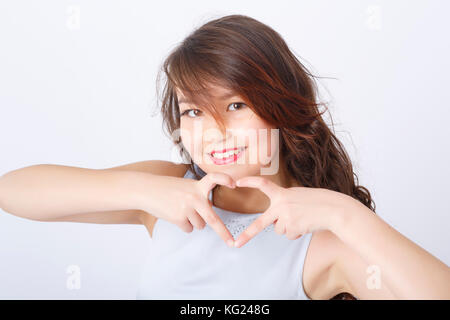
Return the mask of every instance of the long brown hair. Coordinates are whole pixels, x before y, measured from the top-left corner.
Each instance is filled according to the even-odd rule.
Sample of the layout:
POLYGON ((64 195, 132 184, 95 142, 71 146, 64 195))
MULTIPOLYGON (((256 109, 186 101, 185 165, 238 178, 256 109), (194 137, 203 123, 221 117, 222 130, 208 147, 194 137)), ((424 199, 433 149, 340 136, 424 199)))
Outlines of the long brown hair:
MULTIPOLYGON (((167 78, 163 90, 161 105, 164 128, 176 145, 180 147, 180 156, 189 163, 192 172, 199 177, 191 157, 186 151, 179 136, 173 133, 180 127, 180 116, 176 88, 193 103, 208 110, 223 127, 223 123, 218 114, 215 105, 210 103, 209 85, 214 84, 230 90, 243 98, 245 103, 261 118, 279 129, 280 137, 280 156, 290 174, 304 187, 325 188, 346 194, 356 199, 375 212, 375 204, 369 191, 358 183, 358 177, 353 171, 352 163, 343 145, 323 120, 322 116, 328 109, 326 103, 318 103, 318 90, 315 78, 292 52, 279 33, 268 26, 248 16, 235 14, 209 21, 189 34, 170 54, 164 62, 161 70, 167 78), (322 105, 325 109, 320 111, 322 105)), ((331 299, 355 299, 351 295, 344 293, 331 299)), ((331 127, 335 127, 330 113, 331 127)), ((161 74, 157 77, 159 83, 161 74)))

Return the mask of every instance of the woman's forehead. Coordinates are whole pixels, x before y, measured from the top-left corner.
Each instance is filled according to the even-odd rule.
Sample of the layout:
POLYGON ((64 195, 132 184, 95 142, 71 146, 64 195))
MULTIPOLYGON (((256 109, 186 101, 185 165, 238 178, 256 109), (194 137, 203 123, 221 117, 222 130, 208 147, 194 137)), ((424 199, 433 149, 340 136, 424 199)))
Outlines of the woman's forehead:
MULTIPOLYGON (((239 96, 237 93, 231 90, 225 88, 217 87, 211 87, 208 91, 208 96, 209 96, 213 99, 218 101, 222 101, 235 97, 239 96)), ((176 94, 178 99, 178 103, 179 105, 183 103, 191 103, 193 102, 188 98, 177 88, 176 89, 176 94)))

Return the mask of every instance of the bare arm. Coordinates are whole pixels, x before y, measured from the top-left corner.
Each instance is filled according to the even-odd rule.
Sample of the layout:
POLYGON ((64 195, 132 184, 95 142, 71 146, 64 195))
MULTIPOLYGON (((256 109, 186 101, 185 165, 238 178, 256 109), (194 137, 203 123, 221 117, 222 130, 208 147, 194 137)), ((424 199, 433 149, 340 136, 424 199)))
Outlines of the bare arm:
POLYGON ((95 223, 125 223, 140 224, 143 211, 137 210, 133 207, 133 191, 136 186, 134 178, 141 172, 122 170, 100 170, 66 166, 41 164, 18 169, 7 173, 0 177, 0 205, 3 210, 19 217, 39 221, 69 221, 95 223))
POLYGON ((139 210, 128 209, 130 210, 118 210, 102 211, 88 212, 78 213, 71 215, 64 216, 38 221, 53 222, 73 222, 84 223, 107 224, 143 224, 143 218, 151 215, 143 211, 139 210))
POLYGON ((338 268, 347 283, 348 292, 362 299, 372 299, 376 297, 383 299, 439 299, 450 300, 450 268, 443 262, 396 230, 368 208, 352 198, 348 198, 348 206, 343 208, 341 212, 345 217, 341 226, 336 229, 336 234, 347 247, 337 261, 338 268))

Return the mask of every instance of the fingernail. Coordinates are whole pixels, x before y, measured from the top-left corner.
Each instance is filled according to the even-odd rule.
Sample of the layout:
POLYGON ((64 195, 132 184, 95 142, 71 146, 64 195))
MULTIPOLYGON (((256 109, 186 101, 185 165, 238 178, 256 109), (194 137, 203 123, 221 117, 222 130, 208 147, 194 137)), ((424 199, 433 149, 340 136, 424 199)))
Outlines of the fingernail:
POLYGON ((242 241, 240 240, 236 240, 234 243, 234 247, 239 247, 241 245, 242 241))
POLYGON ((230 247, 234 247, 234 241, 230 239, 227 241, 228 246, 230 247))

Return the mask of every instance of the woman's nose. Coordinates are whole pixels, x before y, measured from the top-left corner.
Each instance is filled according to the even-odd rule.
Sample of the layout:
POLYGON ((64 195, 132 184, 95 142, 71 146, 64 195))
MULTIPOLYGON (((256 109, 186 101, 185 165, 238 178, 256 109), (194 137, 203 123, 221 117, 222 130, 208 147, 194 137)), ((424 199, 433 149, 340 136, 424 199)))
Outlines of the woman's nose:
POLYGON ((224 125, 223 126, 214 121, 209 121, 211 122, 206 123, 203 131, 203 138, 205 142, 211 144, 209 143, 219 144, 230 139, 232 135, 231 131, 224 125))

